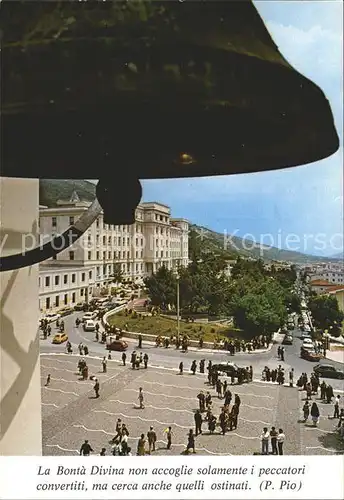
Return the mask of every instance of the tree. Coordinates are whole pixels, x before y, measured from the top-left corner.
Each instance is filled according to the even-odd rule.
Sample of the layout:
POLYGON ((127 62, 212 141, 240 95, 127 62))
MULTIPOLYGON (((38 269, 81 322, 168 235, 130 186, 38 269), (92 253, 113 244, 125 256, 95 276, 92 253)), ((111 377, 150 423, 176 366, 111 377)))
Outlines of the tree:
POLYGON ((148 294, 150 298, 153 305, 166 309, 168 305, 176 303, 176 286, 177 288, 176 278, 172 271, 165 266, 161 266, 157 272, 144 280, 145 285, 148 290, 148 294))
POLYGON ((274 332, 286 322, 287 312, 285 302, 285 292, 278 282, 270 277, 255 279, 250 272, 247 276, 242 278, 235 283, 232 289, 232 296, 230 304, 230 309, 236 326, 251 334, 253 336, 263 334, 271 337, 274 332))
POLYGON ((114 270, 112 275, 114 284, 115 283, 121 283, 123 280, 123 273, 121 269, 121 264, 117 263, 115 263, 114 266, 114 270))
POLYGON ((344 314, 339 309, 338 302, 335 296, 328 295, 320 295, 315 297, 311 297, 309 301, 308 306, 311 312, 315 324, 319 329, 326 330, 332 329, 333 334, 339 334, 340 328, 344 318, 344 314))

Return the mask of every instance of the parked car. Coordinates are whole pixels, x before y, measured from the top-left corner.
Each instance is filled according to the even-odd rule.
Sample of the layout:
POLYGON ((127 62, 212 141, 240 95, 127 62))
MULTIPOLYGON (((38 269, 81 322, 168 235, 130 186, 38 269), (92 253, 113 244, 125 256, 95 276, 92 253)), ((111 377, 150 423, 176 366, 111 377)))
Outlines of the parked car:
POLYGON ((66 316, 73 313, 73 308, 69 307, 65 307, 59 311, 59 313, 61 316, 62 317, 66 316))
POLYGON ((287 333, 284 337, 283 342, 281 342, 285 345, 292 345, 293 343, 293 337, 291 335, 287 335, 287 333))
POLYGON ((94 320, 86 320, 84 323, 83 327, 84 331, 88 331, 92 332, 95 331, 96 327, 96 324, 94 320))
POLYGON ((303 359, 314 362, 318 361, 318 362, 322 359, 322 355, 318 353, 316 353, 314 349, 305 349, 301 348, 300 357, 303 359))
POLYGON ((314 346, 313 342, 309 339, 305 339, 305 340, 302 345, 301 348, 301 349, 310 350, 314 350, 314 346))
POLYGON ((82 320, 84 322, 86 322, 88 320, 95 320, 98 315, 99 310, 93 310, 95 311, 88 312, 83 315, 82 320))
POLYGON ((228 376, 232 376, 237 377, 240 367, 233 363, 221 363, 217 364, 213 364, 213 369, 219 372, 225 373, 228 376))
POLYGON ((328 378, 340 379, 344 379, 344 371, 339 370, 334 366, 330 364, 319 364, 314 367, 313 370, 319 377, 328 378))
POLYGON ((112 351, 126 351, 128 348, 128 344, 126 341, 118 339, 116 339, 113 337, 109 337, 107 340, 107 342, 106 349, 112 351))
POLYGON ((47 313, 46 315, 41 318, 44 319, 48 321, 48 323, 50 323, 54 322, 62 316, 58 313, 47 313))
POLYGON ((310 339, 312 338, 310 334, 311 333, 305 332, 304 331, 301 335, 301 339, 310 339))
POLYGON ((57 333, 59 334, 55 334, 52 340, 52 343, 55 344, 60 344, 67 341, 68 339, 68 335, 65 333, 57 333))
POLYGON ((77 311, 83 311, 84 309, 85 303, 80 302, 78 303, 74 306, 74 310, 77 311))

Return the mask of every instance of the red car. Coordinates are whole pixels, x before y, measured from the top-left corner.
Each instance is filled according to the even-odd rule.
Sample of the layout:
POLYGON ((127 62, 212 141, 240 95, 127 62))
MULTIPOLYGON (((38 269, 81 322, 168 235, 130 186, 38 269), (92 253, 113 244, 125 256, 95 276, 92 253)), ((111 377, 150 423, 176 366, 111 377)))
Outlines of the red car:
POLYGON ((118 351, 122 352, 127 350, 128 348, 128 344, 126 341, 122 340, 118 340, 113 337, 109 337, 107 341, 107 344, 106 349, 112 351, 118 351))
POLYGON ((300 355, 303 359, 314 362, 316 361, 319 362, 323 357, 321 354, 317 353, 313 350, 301 349, 300 355))

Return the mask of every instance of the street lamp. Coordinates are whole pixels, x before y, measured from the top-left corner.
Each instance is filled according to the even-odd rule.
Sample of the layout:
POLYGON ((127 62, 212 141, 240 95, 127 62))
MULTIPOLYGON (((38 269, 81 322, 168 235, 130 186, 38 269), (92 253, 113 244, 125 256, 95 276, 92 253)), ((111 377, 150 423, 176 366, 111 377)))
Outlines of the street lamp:
POLYGON ((177 341, 179 341, 180 333, 180 277, 178 271, 176 275, 177 289, 177 341))

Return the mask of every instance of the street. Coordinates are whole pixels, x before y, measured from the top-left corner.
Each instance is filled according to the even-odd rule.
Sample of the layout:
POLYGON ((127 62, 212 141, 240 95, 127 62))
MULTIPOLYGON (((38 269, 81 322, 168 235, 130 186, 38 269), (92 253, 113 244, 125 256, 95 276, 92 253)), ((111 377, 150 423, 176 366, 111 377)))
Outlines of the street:
MULTIPOLYGON (((213 388, 208 385, 206 375, 198 373, 192 375, 189 370, 192 359, 218 361, 231 360, 242 366, 253 365, 253 383, 231 386, 231 391, 240 395, 241 403, 238 428, 223 436, 218 434, 208 435, 207 423, 203 423, 203 434, 196 437, 196 451, 201 454, 246 455, 260 452, 260 435, 264 426, 282 428, 286 436, 285 454, 323 454, 344 453, 344 445, 333 432, 337 421, 329 418, 333 413, 333 405, 324 404, 317 400, 321 415, 320 422, 316 428, 300 422, 304 391, 261 381, 261 371, 265 365, 272 367, 283 364, 287 376, 290 365, 295 368, 295 381, 302 371, 311 372, 312 364, 298 357, 300 340, 294 339, 294 345, 286 347, 286 362, 279 362, 276 352, 276 345, 268 352, 257 354, 237 354, 233 357, 225 353, 205 353, 193 351, 184 354, 172 348, 166 349, 143 345, 141 351, 149 354, 149 369, 132 370, 130 365, 122 366, 121 353, 112 352, 112 360, 107 361, 107 373, 102 373, 101 359, 107 354, 104 345, 94 342, 94 333, 85 333, 81 328, 74 328, 76 315, 64 318, 66 331, 73 346, 73 355, 65 354, 65 346, 51 345, 51 337, 41 341, 42 407, 43 419, 43 450, 45 455, 77 454, 83 441, 88 438, 95 453, 99 454, 101 448, 105 447, 110 454, 109 440, 115 435, 115 424, 119 417, 129 428, 129 444, 135 454, 138 437, 143 433, 147 433, 150 426, 154 426, 158 441, 155 454, 180 454, 185 450, 188 430, 194 427, 194 413, 198 406, 197 394, 201 390, 210 392, 213 399, 214 414, 218 415, 224 400, 218 399, 213 388), (100 385, 100 398, 94 398, 93 381, 82 381, 78 375, 77 364, 80 357, 76 346, 81 342, 88 345, 90 353, 87 359, 89 374, 98 377, 100 385), (170 424, 172 428, 172 451, 167 451, 165 430, 170 424), (138 393, 139 386, 143 388, 145 409, 139 409, 138 393), (184 360, 184 375, 178 375, 178 364, 184 360), (48 373, 52 376, 49 386, 45 387, 48 373)), ((335 392, 343 388, 343 381, 331 380, 335 392)), ((137 343, 132 341, 128 350, 128 360, 137 343)))

